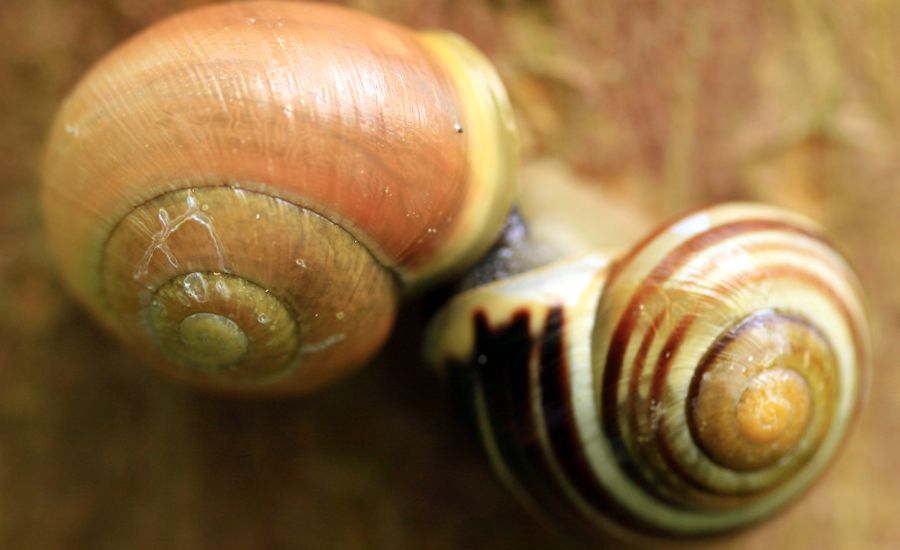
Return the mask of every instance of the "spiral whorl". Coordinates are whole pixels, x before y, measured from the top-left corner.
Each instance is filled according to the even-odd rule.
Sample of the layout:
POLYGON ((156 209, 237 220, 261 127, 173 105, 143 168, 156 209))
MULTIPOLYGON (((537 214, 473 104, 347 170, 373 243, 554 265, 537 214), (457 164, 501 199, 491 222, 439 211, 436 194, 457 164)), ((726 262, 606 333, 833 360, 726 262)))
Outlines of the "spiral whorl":
POLYGON ((385 342, 401 297, 469 268, 489 248, 501 229, 515 195, 518 147, 514 119, 506 92, 493 66, 471 43, 451 33, 414 31, 351 9, 317 3, 260 1, 209 5, 169 17, 146 29, 102 58, 69 93, 55 120, 45 153, 42 205, 49 247, 67 286, 100 322, 154 367, 204 387, 245 394, 300 393, 312 391, 364 365, 385 342))
POLYGON ((242 389, 265 391, 272 382, 282 382, 284 389, 317 387, 339 375, 372 352, 390 328, 396 306, 396 281, 346 230, 312 211, 260 193, 223 187, 171 191, 134 209, 110 233, 101 267, 103 296, 118 333, 126 335, 129 343, 178 378, 223 390, 242 389))
POLYGON ((608 265, 598 256, 588 256, 470 291, 453 301, 431 327, 430 360, 446 367, 502 477, 524 501, 577 528, 631 538, 637 533, 700 534, 735 528, 765 518, 808 487, 835 455, 856 409, 867 358, 867 328, 856 278, 813 223, 776 208, 736 203, 695 212, 661 228, 608 265))
POLYGON ((718 528, 756 518, 785 501, 822 468, 843 436, 860 388, 860 366, 865 364, 865 323, 855 279, 840 257, 825 242, 818 229, 801 219, 767 207, 732 205, 692 214, 649 237, 614 265, 598 307, 593 334, 593 360, 599 377, 594 381, 608 447, 593 457, 597 462, 613 458, 618 470, 597 473, 616 482, 609 485, 643 519, 672 517, 670 528, 718 528))

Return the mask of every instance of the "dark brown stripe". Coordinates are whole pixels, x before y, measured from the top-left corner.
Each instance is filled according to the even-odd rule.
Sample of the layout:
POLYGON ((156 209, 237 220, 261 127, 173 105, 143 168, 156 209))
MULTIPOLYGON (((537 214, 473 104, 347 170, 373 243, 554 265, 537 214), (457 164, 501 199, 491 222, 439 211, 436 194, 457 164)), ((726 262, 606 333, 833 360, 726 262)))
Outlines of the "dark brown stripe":
MULTIPOLYGON (((640 400, 632 396, 637 396, 641 376, 643 372, 648 352, 658 333, 658 328, 670 311, 664 307, 654 319, 652 325, 645 334, 633 363, 629 386, 628 415, 628 424, 632 434, 637 429, 640 400)), ((666 440, 658 444, 661 454, 671 470, 681 477, 688 484, 701 491, 722 494, 714 488, 691 476, 674 457, 666 440)), ((769 252, 780 250, 802 254, 808 250, 824 262, 831 264, 831 260, 812 250, 776 242, 762 242, 743 247, 746 251, 754 253, 769 252)), ((698 279, 703 280, 720 265, 712 260, 703 270, 695 274, 698 279)), ((725 290, 733 287, 727 281, 713 290, 720 294, 725 290)), ((665 382, 658 380, 659 361, 654 374, 654 384, 665 382)), ((674 355, 678 347, 670 349, 667 343, 661 353, 668 351, 674 355)), ((666 418, 661 417, 659 421, 662 426, 666 418)), ((658 387, 653 391, 658 393, 663 387, 658 387)), ((661 437, 663 431, 658 431, 656 436, 661 437)), ((689 417, 689 422, 693 421, 693 417, 689 417)), ((692 380, 700 380, 695 376, 692 380)), ((684 318, 679 323, 685 323, 684 318)), ((658 396, 652 399, 659 400, 658 396)))
POLYGON ((645 532, 663 533, 658 528, 641 521, 624 508, 600 483, 587 460, 577 429, 571 391, 571 378, 569 370, 569 359, 565 352, 563 310, 554 308, 548 315, 547 326, 541 349, 540 391, 545 426, 553 454, 571 486, 598 513, 616 521, 624 527, 645 532))
MULTIPOLYGON (((663 400, 663 392, 668 375, 682 342, 696 319, 696 315, 688 314, 679 320, 674 330, 664 344, 654 368, 648 407, 652 407, 663 400)), ((675 457, 665 438, 665 428, 666 416, 662 413, 657 420, 657 425, 654 435, 657 451, 669 470, 676 475, 687 485, 705 495, 711 494, 720 497, 734 497, 732 493, 722 492, 694 477, 675 457)), ((746 498, 716 498, 716 504, 730 506, 746 501, 746 498)), ((680 493, 678 501, 671 500, 681 507, 685 507, 684 493, 680 493)), ((684 488, 671 487, 676 493, 684 488)))
POLYGON ((464 399, 471 399, 471 393, 465 386, 477 386, 482 389, 491 436, 504 464, 525 492, 552 518, 591 536, 603 529, 582 512, 562 489, 544 452, 552 453, 568 483, 593 510, 628 529, 640 532, 662 534, 662 530, 635 517, 616 500, 600 483, 587 460, 577 429, 571 397, 571 380, 564 338, 566 322, 563 307, 557 306, 549 309, 542 335, 536 338, 530 334, 530 312, 524 309, 515 312, 509 321, 491 327, 484 312, 474 313, 475 345, 467 365, 450 365, 447 370, 456 379, 458 392, 464 399), (537 435, 535 423, 542 420, 548 436, 549 449, 545 449, 537 435), (531 384, 530 372, 534 352, 538 352, 538 386, 531 384), (534 417, 533 400, 540 400, 543 420, 534 417))
MULTIPOLYGON (((628 264, 641 252, 661 235, 665 233, 675 226, 696 214, 709 209, 709 205, 697 207, 681 214, 660 225, 640 241, 618 260, 610 265, 610 273, 608 281, 611 282, 617 278, 623 268, 628 264)), ((739 223, 749 222, 754 223, 768 223, 777 224, 803 234, 822 243, 831 249, 835 248, 828 237, 824 233, 807 230, 787 223, 774 220, 760 219, 751 219, 717 226, 722 227, 739 223)))
POLYGON ((621 267, 628 264, 642 251, 659 236, 668 231, 677 224, 698 213, 709 208, 709 206, 700 206, 682 213, 659 225, 651 232, 632 247, 618 260, 611 265, 610 270, 609 282, 613 281, 619 274, 621 267))
POLYGON ((541 455, 529 401, 532 392, 529 387, 529 364, 532 352, 536 346, 530 334, 531 313, 524 309, 515 312, 509 322, 491 327, 483 310, 474 315, 475 336, 475 347, 469 365, 477 374, 484 395, 488 419, 494 441, 503 461, 526 491, 540 504, 551 509, 565 509, 566 503, 547 481, 548 472, 541 455))
MULTIPOLYGON (((468 364, 460 370, 474 376, 473 382, 482 388, 491 434, 505 466, 514 476, 517 482, 536 504, 551 517, 584 533, 596 533, 598 527, 574 505, 558 484, 536 430, 539 419, 535 417, 533 403, 538 400, 547 409, 549 400, 560 400, 549 405, 549 410, 556 410, 555 414, 545 415, 543 420, 552 438, 559 439, 558 433, 566 431, 572 421, 567 394, 568 376, 563 339, 564 320, 561 306, 550 308, 542 335, 536 338, 530 332, 531 313, 526 309, 516 311, 508 322, 491 327, 484 311, 476 312, 473 318, 475 330, 475 347, 468 364), (538 378, 550 388, 538 387, 531 381, 532 359, 536 351, 540 357, 538 378)), ((576 444, 570 456, 583 457, 580 448, 576 444)), ((614 504, 611 498, 603 504, 614 504)), ((605 513, 605 506, 597 511, 605 513)))
POLYGON ((545 339, 541 347, 541 365, 539 378, 544 426, 552 446, 560 451, 561 456, 575 456, 581 453, 575 430, 571 405, 571 386, 567 359, 564 350, 562 328, 564 324, 563 312, 561 308, 556 308, 548 313, 547 326, 555 325, 555 331, 548 330, 548 334, 557 334, 551 339, 545 339))
MULTIPOLYGON (((612 335, 603 373, 600 398, 603 429, 611 449, 623 472, 645 489, 648 494, 658 497, 643 477, 630 455, 622 437, 618 415, 617 390, 629 339, 640 313, 638 305, 659 288, 669 276, 689 261, 700 251, 740 234, 757 231, 783 230, 827 243, 819 234, 776 220, 752 219, 734 222, 714 227, 685 240, 671 252, 647 275, 630 300, 612 335)), ((606 291, 616 284, 616 280, 631 261, 658 236, 677 222, 673 223, 647 238, 611 269, 606 291)))
POLYGON ((663 308, 657 315, 648 329, 645 334, 635 358, 631 377, 629 383, 628 394, 629 398, 627 402, 629 415, 628 420, 629 428, 633 434, 638 425, 638 399, 631 396, 638 396, 640 380, 649 350, 658 332, 658 328, 668 314, 668 308, 663 308))
POLYGON ((685 414, 691 436, 696 446, 704 451, 712 461, 712 455, 706 452, 699 437, 699 429, 691 412, 691 408, 698 397, 703 376, 718 359, 722 352, 726 349, 746 331, 756 326, 760 323, 766 324, 776 321, 786 321, 798 324, 814 333, 824 342, 828 345, 828 340, 818 326, 804 318, 793 314, 776 310, 766 310, 753 313, 736 322, 730 329, 717 339, 702 359, 691 380, 685 406, 685 414))
MULTIPOLYGON (((774 316, 801 324, 815 331, 827 342, 819 329, 800 317, 771 310, 753 313, 734 324, 731 329, 716 341, 701 361, 700 367, 696 370, 690 382, 688 395, 685 401, 685 415, 692 441, 711 461, 716 462, 701 443, 697 432, 698 428, 691 413, 692 404, 699 394, 699 388, 704 374, 719 355, 745 330, 752 326, 751 321, 762 316, 774 316)), ((665 417, 659 417, 660 428, 656 435, 657 445, 660 455, 670 470, 674 472, 690 487, 699 491, 702 496, 714 497, 714 499, 704 499, 718 506, 735 506, 747 501, 757 499, 781 486, 775 485, 753 490, 734 492, 723 491, 707 484, 702 480, 695 477, 677 461, 665 437, 665 417)), ((806 462, 795 465, 797 470, 806 462)))
MULTIPOLYGON (((856 370, 860 371, 866 359, 864 341, 860 327, 857 323, 848 305, 841 296, 830 284, 813 273, 788 266, 779 265, 753 272, 752 276, 744 278, 741 280, 755 283, 765 279, 792 278, 801 281, 814 287, 829 298, 839 309, 845 324, 849 329, 854 343, 856 358, 856 370)), ((734 288, 724 284, 712 289, 716 292, 723 292, 729 288, 734 288)))
MULTIPOLYGON (((653 377, 649 394, 648 408, 651 408, 662 401, 667 377, 683 341, 696 319, 696 315, 688 314, 680 319, 661 350, 653 370, 653 377)), ((720 506, 733 506, 746 502, 747 498, 729 498, 732 494, 719 492, 691 476, 689 471, 676 460, 665 438, 665 414, 658 416, 654 437, 657 452, 666 465, 668 471, 675 474, 689 487, 704 495, 715 495, 715 505, 720 506)), ((661 479, 657 479, 652 486, 656 489, 661 484, 668 486, 669 491, 656 495, 659 499, 681 508, 687 508, 684 487, 673 486, 661 479)))
MULTIPOLYGON (((576 432, 572 407, 569 364, 564 341, 565 323, 564 308, 554 307, 548 311, 543 338, 540 343, 539 385, 537 391, 540 396, 543 421, 550 445, 549 449, 572 482, 572 487, 595 507, 596 511, 605 513, 610 506, 619 507, 592 476, 576 432)), ((569 499, 560 489, 561 498, 565 499, 572 515, 597 528, 569 499)), ((548 470, 548 482, 556 486, 556 480, 548 470)))
MULTIPOLYGON (((800 256, 814 257, 827 267, 835 270, 839 277, 848 283, 854 293, 862 300, 863 294, 855 275, 835 251, 836 258, 832 258, 813 248, 799 246, 793 243, 771 242, 756 242, 743 246, 744 250, 751 253, 780 251, 785 252, 793 252, 800 256)), ((841 300, 837 292, 825 281, 818 279, 822 284, 817 286, 821 289, 828 289, 827 293, 835 302, 839 302, 844 317, 854 336, 854 344, 856 348, 858 365, 865 365, 867 360, 867 349, 859 327, 855 322, 853 315, 846 303, 841 300)), ((716 265, 711 265, 698 276, 702 278, 713 269, 716 265)), ((819 241, 826 246, 831 246, 828 240, 820 237, 819 241)), ((720 285, 716 290, 730 288, 726 285, 720 285)))
MULTIPOLYGON (((665 385, 669 372, 684 338, 696 319, 695 315, 689 314, 682 318, 663 346, 653 372, 648 406, 652 415, 652 408, 662 402, 665 385)), ((664 437, 665 431, 663 427, 665 422, 665 414, 660 414, 657 419, 657 425, 654 432, 657 449, 671 471, 694 487, 708 492, 705 485, 697 483, 674 457, 664 437)), ((677 503, 684 507, 684 499, 677 503)))
POLYGON ((678 324, 666 341, 662 349, 655 368, 653 374, 650 393, 650 406, 652 407, 654 403, 662 400, 662 392, 673 361, 683 340, 685 335, 692 325, 697 316, 689 314, 681 318, 678 324))
MULTIPOLYGON (((753 326, 751 321, 766 316, 771 316, 797 323, 816 333, 825 344, 829 342, 820 328, 808 320, 795 314, 774 309, 761 311, 752 313, 736 323, 722 337, 718 338, 702 359, 691 380, 685 402, 685 415, 692 441, 712 461, 717 462, 702 444, 699 438, 696 423, 689 409, 698 395, 703 376, 721 353, 745 330, 753 326)), ((657 444, 660 454, 671 469, 677 473, 689 485, 708 493, 725 496, 733 496, 737 493, 722 491, 693 476, 678 463, 673 454, 667 440, 663 437, 665 417, 659 417, 660 429, 657 433, 657 444)), ((787 268, 768 270, 754 274, 753 281, 776 278, 790 272, 807 274, 787 268)), ((739 495, 757 497, 777 488, 776 485, 755 490, 741 491, 739 495)), ((714 292, 720 292, 726 285, 722 285, 714 292)))

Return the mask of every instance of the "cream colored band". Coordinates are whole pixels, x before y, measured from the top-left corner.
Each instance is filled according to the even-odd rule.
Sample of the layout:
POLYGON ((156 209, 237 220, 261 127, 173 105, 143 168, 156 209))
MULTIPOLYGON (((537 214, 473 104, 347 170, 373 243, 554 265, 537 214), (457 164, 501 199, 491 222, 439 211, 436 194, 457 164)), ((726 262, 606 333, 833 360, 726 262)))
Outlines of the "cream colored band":
POLYGON ((519 148, 514 116, 506 91, 495 69, 485 56, 466 40, 450 32, 430 31, 418 35, 421 42, 436 58, 449 74, 458 95, 462 117, 457 130, 465 135, 470 181, 462 209, 453 225, 453 232, 433 261, 415 270, 402 271, 400 275, 413 289, 425 281, 440 279, 461 271, 472 265, 486 252, 503 226, 515 198, 519 148))

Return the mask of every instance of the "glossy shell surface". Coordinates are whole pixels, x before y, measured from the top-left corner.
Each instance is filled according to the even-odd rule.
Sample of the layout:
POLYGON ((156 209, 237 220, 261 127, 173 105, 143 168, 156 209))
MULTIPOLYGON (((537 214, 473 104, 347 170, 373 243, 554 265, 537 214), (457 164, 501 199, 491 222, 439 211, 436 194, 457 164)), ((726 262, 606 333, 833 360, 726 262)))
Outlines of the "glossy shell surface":
POLYGON ((759 521, 801 494, 821 473, 837 452, 857 409, 868 362, 868 331, 857 279, 814 224, 790 213, 763 206, 736 203, 695 212, 659 229, 635 247, 611 261, 602 256, 587 256, 473 290, 457 298, 444 310, 430 330, 429 361, 445 369, 502 478, 531 509, 540 510, 584 534, 599 533, 640 543, 649 535, 690 535, 720 532, 759 521))
POLYGON ((441 33, 419 34, 352 10, 317 4, 260 2, 209 6, 166 19, 133 38, 101 60, 66 99, 54 125, 45 156, 43 207, 50 247, 70 288, 100 321, 173 375, 215 387, 280 387, 290 391, 313 388, 361 363, 379 347, 392 325, 398 295, 408 287, 446 276, 474 261, 500 229, 514 194, 516 140, 507 98, 495 72, 481 54, 461 38, 441 33), (186 281, 207 291, 159 294, 164 286, 186 281), (174 337, 197 344, 201 353, 174 351, 166 344, 174 337), (221 340, 230 351, 213 360, 194 360, 221 340), (193 313, 213 314, 202 323, 179 324, 193 313), (256 310, 259 292, 271 296, 256 310))

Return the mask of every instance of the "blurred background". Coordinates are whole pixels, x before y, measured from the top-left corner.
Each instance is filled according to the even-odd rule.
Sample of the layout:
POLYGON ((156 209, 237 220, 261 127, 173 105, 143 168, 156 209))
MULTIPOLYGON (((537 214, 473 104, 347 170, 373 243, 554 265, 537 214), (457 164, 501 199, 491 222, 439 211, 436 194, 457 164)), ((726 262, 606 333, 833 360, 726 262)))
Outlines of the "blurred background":
MULTIPOLYGON (((139 366, 64 295, 45 255, 37 204, 41 144, 60 100, 90 64, 124 38, 170 13, 205 2, 169 0, 3 0, 0 10, 0 474, 0 548, 234 548, 565 548, 570 543, 523 512, 494 478, 484 456, 457 419, 441 384, 417 360, 422 312, 411 307, 381 358, 361 373, 317 396, 271 402, 233 401, 192 391, 139 366)), ((755 528, 705 544, 725 548, 886 548, 900 545, 896 508, 900 495, 900 371, 892 363, 900 349, 900 2, 889 0, 828 1, 360 0, 346 4, 417 28, 443 27, 467 36, 495 62, 516 106, 526 164, 552 165, 555 175, 585 179, 654 220, 689 207, 729 199, 761 200, 802 211, 824 223, 859 274, 869 295, 875 345, 875 366, 870 392, 852 437, 826 477, 786 512, 755 528)))

